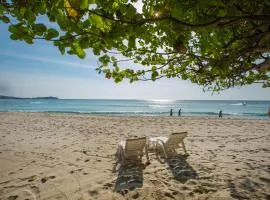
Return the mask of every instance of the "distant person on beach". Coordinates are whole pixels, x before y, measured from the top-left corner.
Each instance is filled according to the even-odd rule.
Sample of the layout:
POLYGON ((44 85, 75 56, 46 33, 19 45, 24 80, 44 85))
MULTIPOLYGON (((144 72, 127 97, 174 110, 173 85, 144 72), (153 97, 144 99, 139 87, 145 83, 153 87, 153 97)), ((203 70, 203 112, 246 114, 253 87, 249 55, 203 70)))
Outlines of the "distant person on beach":
POLYGON ((219 113, 219 118, 222 118, 222 110, 220 110, 219 113))
POLYGON ((180 107, 178 114, 178 116, 181 116, 181 109, 180 107))
POLYGON ((267 114, 270 119, 270 108, 268 108, 268 110, 267 114))
POLYGON ((171 109, 170 112, 170 116, 174 115, 173 114, 173 109, 171 109))

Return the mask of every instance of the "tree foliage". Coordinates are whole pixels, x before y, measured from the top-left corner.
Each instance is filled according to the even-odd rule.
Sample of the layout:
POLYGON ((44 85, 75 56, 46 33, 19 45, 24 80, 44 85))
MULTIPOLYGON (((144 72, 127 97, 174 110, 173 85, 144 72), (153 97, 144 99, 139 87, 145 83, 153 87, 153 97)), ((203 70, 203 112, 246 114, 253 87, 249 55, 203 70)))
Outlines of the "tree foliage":
POLYGON ((85 50, 90 49, 99 57, 99 65, 96 70, 100 73, 104 73, 106 78, 119 82, 126 78, 131 82, 141 80, 155 80, 163 78, 178 78, 202 85, 212 91, 217 91, 231 87, 240 86, 257 82, 263 83, 263 87, 270 87, 270 81, 269 75, 270 67, 270 0, 187 0, 183 1, 175 0, 143 0, 142 2, 123 0, 16 0, 7 1, 2 0, 0 6, 0 21, 9 24, 10 38, 14 40, 22 40, 30 44, 39 39, 51 41, 57 47, 62 54, 67 53, 83 58, 87 55, 85 50), (47 17, 50 23, 40 23, 40 16, 47 17), (56 23, 60 28, 50 27, 51 23, 56 23), (141 10, 139 8, 142 3, 141 10))

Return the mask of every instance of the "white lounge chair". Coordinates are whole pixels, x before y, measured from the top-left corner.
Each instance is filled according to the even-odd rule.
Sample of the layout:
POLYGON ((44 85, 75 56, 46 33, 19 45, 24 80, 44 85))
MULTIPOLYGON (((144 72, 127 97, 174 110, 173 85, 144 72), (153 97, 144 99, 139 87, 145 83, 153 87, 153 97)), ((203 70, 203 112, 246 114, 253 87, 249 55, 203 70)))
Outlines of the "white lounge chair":
POLYGON ((184 151, 185 155, 187 155, 186 148, 184 143, 184 139, 187 135, 187 132, 180 132, 178 133, 173 133, 168 137, 155 137, 149 138, 149 142, 156 150, 161 149, 163 150, 165 158, 168 158, 171 153, 176 153, 176 148, 177 150, 180 146, 181 145, 184 151))
POLYGON ((116 166, 119 162, 122 166, 128 163, 138 164, 142 162, 142 158, 145 154, 148 162, 149 162, 148 149, 148 147, 146 141, 147 141, 146 137, 141 137, 143 138, 127 139, 119 142, 117 151, 115 157, 116 155, 116 166))

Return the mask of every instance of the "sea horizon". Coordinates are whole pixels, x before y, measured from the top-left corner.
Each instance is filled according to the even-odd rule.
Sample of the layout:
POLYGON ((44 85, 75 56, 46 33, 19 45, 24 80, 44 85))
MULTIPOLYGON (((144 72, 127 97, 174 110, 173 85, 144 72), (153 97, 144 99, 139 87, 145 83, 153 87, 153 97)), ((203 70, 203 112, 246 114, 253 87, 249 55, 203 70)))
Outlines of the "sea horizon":
MULTIPOLYGON (((270 101, 270 98, 269 100, 261 99, 181 99, 163 98, 63 98, 56 96, 35 96, 29 97, 14 96, 4 95, 0 95, 0 99, 1 101, 1 96, 10 97, 9 99, 32 99, 53 98, 49 100, 53 100, 93 100, 134 100, 153 101, 270 101), (54 98, 56 99, 53 99, 54 98)), ((2 99, 4 99, 3 97, 2 99)))
POLYGON ((270 101, 262 100, 184 100, 162 99, 53 99, 28 98, 24 99, 0 99, 0 112, 37 112, 60 113, 89 114, 93 115, 124 116, 169 116, 172 109, 172 116, 218 116, 219 112, 222 111, 223 117, 238 118, 263 119, 267 119, 267 112, 270 107, 270 101))

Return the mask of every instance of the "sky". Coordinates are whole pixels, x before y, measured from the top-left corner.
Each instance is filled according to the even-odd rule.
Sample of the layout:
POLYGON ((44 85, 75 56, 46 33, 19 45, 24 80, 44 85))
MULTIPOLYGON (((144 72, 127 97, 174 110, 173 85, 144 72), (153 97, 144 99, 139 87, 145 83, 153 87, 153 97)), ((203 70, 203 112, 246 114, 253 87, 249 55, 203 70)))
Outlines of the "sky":
POLYGON ((152 99, 197 100, 270 100, 270 88, 261 88, 261 84, 256 84, 239 88, 234 88, 214 94, 210 92, 203 92, 203 88, 189 82, 178 79, 164 79, 153 82, 137 82, 130 84, 127 80, 117 84, 110 80, 106 79, 103 74, 99 74, 95 71, 98 58, 89 51, 85 59, 81 59, 67 54, 61 55, 57 48, 47 41, 36 41, 32 46, 21 41, 12 41, 9 37, 8 26, 0 22, 0 95, 5 95, 21 97, 53 96, 68 99, 152 99))

